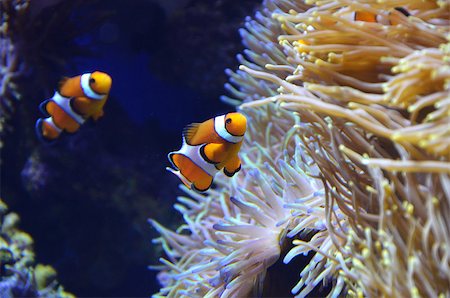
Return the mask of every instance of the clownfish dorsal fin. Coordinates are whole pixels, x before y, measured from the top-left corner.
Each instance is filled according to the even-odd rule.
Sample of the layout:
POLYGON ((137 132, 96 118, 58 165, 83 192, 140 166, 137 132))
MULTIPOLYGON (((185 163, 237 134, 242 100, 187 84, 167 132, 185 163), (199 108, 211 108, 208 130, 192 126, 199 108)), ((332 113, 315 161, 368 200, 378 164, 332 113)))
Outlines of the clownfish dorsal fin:
POLYGON ((188 125, 183 129, 183 130, 182 134, 185 141, 190 145, 191 145, 191 141, 197 132, 200 125, 200 123, 193 123, 188 125))
POLYGON ((67 77, 63 77, 58 83, 58 91, 60 91, 62 87, 66 82, 69 78, 67 77))

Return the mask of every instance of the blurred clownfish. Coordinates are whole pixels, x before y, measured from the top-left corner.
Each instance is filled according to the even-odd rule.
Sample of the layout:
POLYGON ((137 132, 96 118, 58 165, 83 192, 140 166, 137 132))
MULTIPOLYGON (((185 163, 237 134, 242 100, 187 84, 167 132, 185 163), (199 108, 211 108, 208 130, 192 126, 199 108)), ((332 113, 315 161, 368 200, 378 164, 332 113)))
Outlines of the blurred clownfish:
MULTIPOLYGON (((360 10, 356 11, 348 12, 343 13, 342 15, 345 19, 353 21, 358 21, 372 23, 376 23, 384 25, 395 25, 399 24, 402 16, 408 17, 411 15, 405 8, 397 7, 390 11, 386 14, 377 14, 367 11, 360 10)), ((331 25, 335 24, 335 21, 328 20, 324 20, 324 25, 331 25)), ((315 30, 314 26, 310 25, 307 27, 307 31, 313 31, 315 30)), ((301 40, 302 42, 306 44, 305 40, 301 40)))
POLYGON ((203 192, 209 189, 212 183, 214 175, 222 169, 227 176, 231 177, 241 169, 241 163, 238 155, 246 130, 246 116, 235 112, 213 118, 201 123, 194 123, 187 126, 183 131, 183 143, 181 149, 177 151, 169 153, 168 157, 175 170, 171 168, 166 168, 179 177, 186 186, 197 191, 203 192))
POLYGON ((111 77, 105 73, 96 71, 92 73, 87 73, 70 78, 63 78, 59 84, 59 90, 54 93, 53 97, 44 101, 40 106, 40 110, 48 117, 38 119, 36 123, 36 131, 39 138, 45 141, 52 141, 57 139, 62 132, 75 133, 84 122, 90 118, 96 120, 103 116, 103 107, 108 97, 112 82, 111 77))
POLYGON ((402 14, 407 17, 411 14, 405 9, 401 7, 396 7, 394 12, 389 12, 388 17, 384 16, 375 14, 370 12, 364 11, 356 11, 352 13, 352 19, 355 21, 361 21, 366 22, 379 23, 385 25, 397 25, 399 22, 400 15, 399 17, 398 12, 402 14))

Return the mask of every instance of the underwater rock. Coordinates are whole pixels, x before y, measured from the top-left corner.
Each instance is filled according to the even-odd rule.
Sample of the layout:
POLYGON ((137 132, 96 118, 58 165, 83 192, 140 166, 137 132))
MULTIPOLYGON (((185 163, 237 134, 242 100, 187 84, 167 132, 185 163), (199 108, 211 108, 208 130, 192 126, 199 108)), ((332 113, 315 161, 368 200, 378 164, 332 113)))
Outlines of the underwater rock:
POLYGON ((1 69, 0 74, 0 147, 3 147, 3 138, 4 132, 7 127, 7 121, 14 112, 17 103, 22 97, 17 84, 17 80, 25 75, 26 71, 23 61, 20 57, 17 41, 17 27, 22 23, 26 23, 26 13, 29 8, 30 1, 5 0, 0 3, 0 65, 1 69))

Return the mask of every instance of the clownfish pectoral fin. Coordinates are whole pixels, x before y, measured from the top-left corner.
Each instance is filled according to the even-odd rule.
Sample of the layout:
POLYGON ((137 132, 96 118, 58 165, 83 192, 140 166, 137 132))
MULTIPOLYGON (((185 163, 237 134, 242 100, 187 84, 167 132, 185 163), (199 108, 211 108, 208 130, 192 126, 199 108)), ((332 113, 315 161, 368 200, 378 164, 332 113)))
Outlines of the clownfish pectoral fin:
POLYGON ((183 129, 183 130, 182 134, 185 141, 190 145, 191 145, 191 141, 197 132, 200 125, 200 123, 193 123, 188 125, 183 129))
POLYGON ((241 167, 241 162, 238 156, 236 155, 227 162, 224 168, 224 174, 229 177, 231 177, 235 174, 240 171, 241 167))
POLYGON ((38 139, 39 139, 43 142, 49 144, 53 144, 55 140, 59 137, 62 131, 61 129, 56 126, 51 117, 50 117, 43 119, 41 118, 36 121, 35 128, 38 139))
POLYGON ((213 164, 217 164, 225 160, 226 154, 226 148, 224 144, 212 143, 204 145, 200 149, 200 153, 203 159, 207 162, 213 164))

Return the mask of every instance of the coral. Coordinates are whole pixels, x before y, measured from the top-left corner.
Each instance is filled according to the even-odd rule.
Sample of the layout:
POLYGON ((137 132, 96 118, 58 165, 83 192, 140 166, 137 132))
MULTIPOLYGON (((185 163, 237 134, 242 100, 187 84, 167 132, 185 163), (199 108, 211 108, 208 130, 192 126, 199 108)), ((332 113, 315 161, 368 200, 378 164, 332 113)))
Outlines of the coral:
POLYGON ((253 290, 260 295, 265 272, 280 256, 286 264, 301 255, 316 252, 308 265, 299 270, 300 281, 292 287, 292 294, 304 297, 322 282, 332 281, 330 295, 402 297, 442 297, 450 295, 449 222, 450 202, 450 124, 449 21, 449 3, 444 1, 348 1, 344 0, 306 1, 266 0, 254 19, 248 18, 240 33, 247 51, 238 57, 241 67, 237 72, 227 70, 231 83, 226 85, 231 95, 221 98, 249 116, 249 128, 242 151, 243 171, 232 179, 219 179, 217 187, 203 196, 188 192, 191 198, 179 197, 175 208, 182 213, 186 223, 174 232, 150 221, 162 236, 154 241, 161 244, 166 253, 159 275, 163 287, 156 296, 174 296, 190 293, 199 296, 246 296, 253 290), (350 17, 354 11, 370 12, 382 21, 374 23, 355 21, 350 17), (280 251, 284 241, 292 241, 293 247, 285 254, 280 251), (408 17, 397 11, 398 6, 412 14, 408 17), (313 233, 312 238, 304 237, 305 233, 313 233))
MULTIPOLYGON (((160 275, 166 287, 161 290, 160 295, 176 296, 195 292, 198 296, 215 297, 220 294, 224 297, 240 297, 247 294, 258 281, 263 281, 266 268, 274 263, 280 256, 280 245, 289 230, 287 237, 295 236, 300 229, 317 229, 321 231, 325 229, 325 210, 322 204, 324 193, 321 180, 309 177, 317 174, 317 167, 308 165, 310 161, 301 147, 297 147, 294 138, 286 138, 278 132, 290 130, 298 122, 298 118, 284 112, 285 120, 273 124, 264 115, 268 112, 263 109, 248 114, 249 119, 254 124, 248 133, 249 137, 241 155, 243 162, 242 172, 228 187, 226 178, 221 176, 218 189, 212 191, 206 196, 198 194, 191 198, 180 197, 175 208, 182 213, 187 224, 179 229, 180 234, 169 231, 154 221, 150 222, 164 236, 156 242, 161 242, 169 259, 163 261, 171 270, 160 275), (297 204, 300 197, 308 201, 308 206, 297 204), (205 278, 209 283, 199 283, 205 278), (275 136, 269 139, 265 138, 271 134, 275 136), (290 213, 295 209, 295 217, 290 213), (175 280, 182 280, 180 285, 175 280), (267 126, 266 130, 258 129, 267 126), (184 234, 185 229, 190 233, 184 234)), ((330 242, 319 231, 315 237, 325 245, 330 242)), ((255 290, 260 292, 262 288, 255 290)))
POLYGON ((14 213, 8 213, 7 207, 0 199, 0 291, 3 297, 64 297, 69 298, 74 297, 72 294, 65 292, 62 286, 57 283, 56 276, 56 272, 52 267, 39 264, 34 267, 35 259, 34 261, 33 241, 30 235, 18 229, 19 216, 14 213))
MULTIPOLYGON (((2 135, 5 128, 6 120, 10 117, 14 110, 14 106, 16 101, 20 100, 21 96, 15 81, 19 77, 25 73, 23 62, 19 59, 16 45, 14 42, 14 35, 13 30, 14 24, 22 21, 26 17, 25 13, 28 9, 30 4, 29 1, 23 1, 7 0, 0 3, 0 11, 1 15, 0 24, 0 61, 1 65, 0 74, 0 136, 2 135)), ((1 147, 3 142, 0 142, 0 147, 1 147)))
MULTIPOLYGON (((444 232, 448 227, 447 214, 449 210, 450 135, 449 100, 448 44, 445 36, 448 32, 448 3, 414 2, 404 8, 413 12, 410 18, 401 16, 400 24, 395 26, 353 22, 344 17, 346 12, 366 9, 380 15, 403 4, 398 2, 380 5, 369 1, 365 3, 323 2, 303 13, 276 13, 272 16, 284 25, 285 33, 278 38, 289 63, 265 64, 266 71, 244 66, 240 68, 254 77, 268 81, 279 87, 277 95, 243 104, 242 109, 264 105, 272 102, 299 115, 301 120, 314 126, 316 131, 312 136, 300 127, 298 133, 303 136, 303 144, 312 143, 307 138, 315 138, 319 148, 309 145, 308 153, 318 165, 326 186, 328 204, 339 207, 348 219, 350 228, 343 233, 336 231, 330 224, 330 232, 337 241, 330 252, 316 246, 315 250, 329 254, 325 267, 335 267, 335 276, 343 277, 349 293, 376 296, 430 296, 447 295, 450 287, 449 281, 448 238, 444 232), (287 76, 280 75, 279 70, 288 72, 287 76), (427 9, 435 12, 427 15, 427 9)), ((302 278, 293 292, 304 286, 303 295, 308 292, 308 279, 302 278)), ((305 243, 294 241, 301 249, 305 243)))

